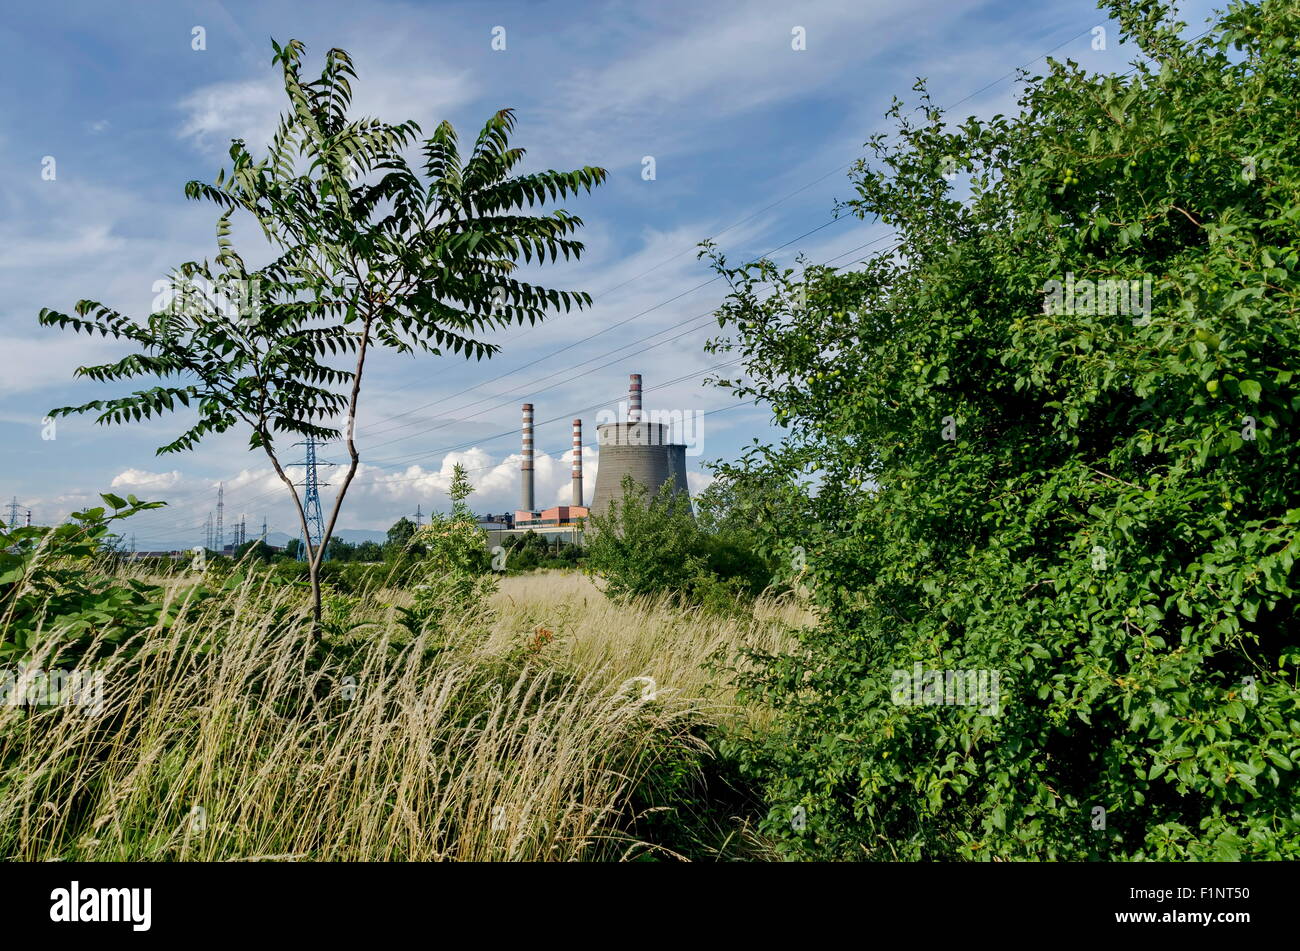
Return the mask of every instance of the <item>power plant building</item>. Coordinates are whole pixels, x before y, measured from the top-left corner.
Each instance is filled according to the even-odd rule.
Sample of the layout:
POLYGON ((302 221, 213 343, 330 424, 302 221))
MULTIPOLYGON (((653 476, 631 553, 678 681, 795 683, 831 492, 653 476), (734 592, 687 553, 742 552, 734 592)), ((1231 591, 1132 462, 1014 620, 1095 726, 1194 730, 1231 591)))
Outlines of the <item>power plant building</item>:
MULTIPOLYGON (((571 473, 573 505, 557 506, 539 511, 535 507, 533 431, 533 404, 527 403, 522 406, 521 449, 521 508, 515 512, 509 529, 495 533, 498 540, 510 534, 522 534, 531 531, 550 536, 559 535, 562 540, 580 544, 583 525, 589 511, 583 504, 582 441, 582 424, 580 419, 573 420, 573 459, 571 473)), ((489 531, 489 542, 494 545, 493 532, 489 531)))
POLYGON ((624 477, 628 477, 651 493, 656 493, 667 483, 673 493, 690 498, 686 471, 686 444, 669 442, 669 425, 647 419, 642 407, 642 379, 640 374, 631 374, 627 419, 596 426, 599 464, 591 508, 584 505, 582 458, 582 420, 574 418, 572 425, 571 503, 538 510, 535 506, 533 404, 522 404, 521 506, 507 525, 487 526, 491 544, 497 544, 507 536, 532 531, 549 536, 559 535, 565 541, 580 542, 586 519, 591 513, 606 514, 612 500, 622 498, 624 477))
POLYGON ((611 501, 622 498, 624 478, 630 476, 633 481, 653 494, 667 484, 673 493, 690 498, 686 474, 686 444, 669 443, 669 427, 663 423, 648 421, 642 408, 642 380, 640 374, 632 374, 630 379, 628 420, 598 425, 599 466, 591 511, 602 516, 608 512, 611 501))

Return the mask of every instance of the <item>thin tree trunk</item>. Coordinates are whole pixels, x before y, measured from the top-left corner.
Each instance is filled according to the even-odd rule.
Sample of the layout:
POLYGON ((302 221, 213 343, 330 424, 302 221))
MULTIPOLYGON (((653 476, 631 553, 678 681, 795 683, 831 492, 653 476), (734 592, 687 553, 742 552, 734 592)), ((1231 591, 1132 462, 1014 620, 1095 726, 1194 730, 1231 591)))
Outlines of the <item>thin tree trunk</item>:
POLYGON ((318 625, 321 617, 321 601, 319 581, 319 569, 327 545, 332 535, 342 504, 359 465, 359 454, 354 441, 356 410, 367 351, 372 318, 368 317, 364 321, 348 406, 348 415, 346 438, 350 459, 349 467, 343 480, 314 558, 311 563, 310 576, 312 580, 315 617, 318 625))

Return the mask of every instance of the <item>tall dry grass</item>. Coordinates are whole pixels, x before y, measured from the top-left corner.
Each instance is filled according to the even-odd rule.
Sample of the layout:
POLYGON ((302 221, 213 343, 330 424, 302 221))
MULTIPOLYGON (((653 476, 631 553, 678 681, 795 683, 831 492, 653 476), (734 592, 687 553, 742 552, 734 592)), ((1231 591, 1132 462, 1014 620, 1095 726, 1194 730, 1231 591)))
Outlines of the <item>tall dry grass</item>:
POLYGON ((395 623, 393 609, 368 600, 353 606, 358 627, 323 652, 310 637, 299 589, 269 586, 255 576, 203 606, 183 605, 170 629, 155 629, 103 661, 104 707, 91 715, 74 706, 0 708, 0 858, 15 860, 599 860, 667 853, 635 833, 657 770, 699 769, 709 755, 700 727, 745 717, 730 688, 707 664, 743 644, 779 647, 778 620, 801 621, 797 606, 764 603, 753 619, 716 618, 675 610, 659 602, 614 606, 580 575, 549 573, 505 580, 487 613, 460 619, 442 633, 411 636, 395 623))

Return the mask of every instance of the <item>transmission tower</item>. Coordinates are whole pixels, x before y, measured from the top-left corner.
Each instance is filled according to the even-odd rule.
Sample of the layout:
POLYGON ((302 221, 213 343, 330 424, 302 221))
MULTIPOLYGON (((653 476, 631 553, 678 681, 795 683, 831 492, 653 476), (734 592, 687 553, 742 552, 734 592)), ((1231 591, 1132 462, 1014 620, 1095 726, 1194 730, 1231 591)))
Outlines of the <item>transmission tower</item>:
MULTIPOLYGON (((319 494, 318 466, 329 466, 334 464, 329 462, 318 462, 316 454, 316 443, 314 438, 309 436, 305 441, 295 444, 305 446, 304 469, 304 508, 308 530, 310 534, 313 548, 318 544, 324 533, 323 519, 319 494)), ((303 561, 307 560, 307 540, 300 538, 297 556, 298 560, 303 561)))
POLYGON ((224 553, 224 529, 223 525, 224 513, 224 483, 219 483, 219 487, 216 519, 215 538, 215 551, 219 554, 224 553))
POLYGON ((20 506, 17 501, 16 496, 7 507, 8 515, 5 521, 5 526, 8 530, 12 530, 18 527, 18 514, 20 506))
POLYGON ((415 525, 418 530, 422 525, 422 517, 421 506, 417 504, 417 511, 415 514, 415 525))
POLYGON ((266 544, 268 531, 267 530, 267 521, 265 517, 263 519, 261 531, 260 540, 263 544, 266 544))
POLYGON ((246 542, 246 516, 241 513, 240 521, 238 531, 238 544, 241 548, 246 542))
POLYGON ((205 531, 205 551, 209 551, 213 550, 214 531, 213 520, 213 515, 210 511, 206 519, 205 531))

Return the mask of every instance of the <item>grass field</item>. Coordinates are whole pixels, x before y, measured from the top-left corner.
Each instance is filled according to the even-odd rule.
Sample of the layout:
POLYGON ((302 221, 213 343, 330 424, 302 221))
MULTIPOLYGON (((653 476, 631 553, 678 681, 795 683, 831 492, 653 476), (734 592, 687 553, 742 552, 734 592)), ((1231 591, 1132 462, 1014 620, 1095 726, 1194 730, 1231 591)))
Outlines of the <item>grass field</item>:
POLYGON ((582 575, 554 572, 504 579, 487 612, 457 620, 440 632, 410 636, 394 619, 405 594, 395 591, 349 604, 350 633, 333 635, 327 652, 308 636, 299 589, 269 586, 255 575, 199 609, 182 606, 171 629, 149 631, 133 651, 117 651, 105 662, 103 709, 92 717, 71 706, 0 707, 0 858, 26 860, 612 860, 653 857, 766 857, 742 803, 735 816, 698 808, 710 788, 712 728, 762 729, 763 714, 738 705, 725 676, 711 669, 710 660, 733 656, 738 646, 780 647, 785 625, 807 620, 796 603, 759 602, 752 618, 735 619, 676 610, 660 602, 612 604, 582 575))

